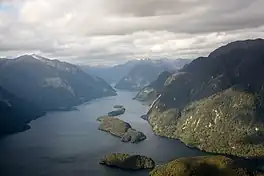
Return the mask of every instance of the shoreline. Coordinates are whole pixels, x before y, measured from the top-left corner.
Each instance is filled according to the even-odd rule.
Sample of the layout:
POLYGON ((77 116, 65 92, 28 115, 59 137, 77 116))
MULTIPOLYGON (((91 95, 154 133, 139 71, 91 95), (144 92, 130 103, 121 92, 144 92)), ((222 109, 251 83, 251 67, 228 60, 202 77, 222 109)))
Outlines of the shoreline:
POLYGON ((251 171, 253 171, 264 172, 264 156, 262 157, 248 157, 238 156, 221 153, 208 152, 208 151, 198 148, 199 147, 189 145, 185 143, 179 138, 171 138, 166 136, 158 135, 153 129, 151 125, 148 120, 146 120, 151 128, 153 132, 156 136, 158 136, 162 138, 165 138, 169 140, 174 140, 178 141, 187 147, 193 150, 199 151, 209 155, 217 156, 215 155, 225 156, 230 158, 234 160, 251 171))
POLYGON ((23 132, 27 131, 32 128, 31 127, 30 124, 31 122, 43 117, 44 116, 48 113, 57 112, 62 112, 73 111, 78 110, 77 106, 79 106, 83 104, 87 103, 94 100, 109 97, 113 97, 118 95, 116 91, 116 93, 115 95, 111 95, 105 96, 100 97, 85 101, 81 103, 79 103, 70 107, 61 108, 57 108, 55 109, 42 111, 40 115, 34 117, 30 120, 26 121, 21 125, 21 129, 17 130, 15 130, 12 132, 8 133, 0 134, 0 140, 9 136, 23 132))

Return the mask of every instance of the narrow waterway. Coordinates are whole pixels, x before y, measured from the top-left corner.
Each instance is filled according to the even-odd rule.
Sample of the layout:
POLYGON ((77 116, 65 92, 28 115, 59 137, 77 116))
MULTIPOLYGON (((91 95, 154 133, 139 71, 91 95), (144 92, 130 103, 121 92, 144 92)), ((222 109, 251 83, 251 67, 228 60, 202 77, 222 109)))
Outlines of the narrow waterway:
POLYGON ((20 175, 25 176, 87 176, 92 175, 97 176, 105 176, 148 175, 148 171, 136 172, 129 172, 117 169, 109 168, 99 165, 98 160, 106 154, 110 152, 122 152, 140 154, 151 157, 159 164, 165 163, 173 159, 186 156, 192 156, 205 155, 205 153, 187 147, 179 141, 164 138, 154 135, 148 123, 139 117, 147 111, 148 107, 132 99, 136 93, 134 92, 118 92, 118 96, 104 98, 95 100, 77 107, 77 110, 69 111, 52 112, 30 123, 31 129, 27 131, 9 136, 0 140, 0 167, 1 175, 6 176, 16 176, 20 175), (97 117, 103 115, 112 110, 113 105, 118 104, 125 105, 126 113, 119 117, 128 122, 136 129, 145 133, 148 139, 138 144, 122 143, 120 139, 101 131, 97 130, 99 124, 96 120, 97 117))

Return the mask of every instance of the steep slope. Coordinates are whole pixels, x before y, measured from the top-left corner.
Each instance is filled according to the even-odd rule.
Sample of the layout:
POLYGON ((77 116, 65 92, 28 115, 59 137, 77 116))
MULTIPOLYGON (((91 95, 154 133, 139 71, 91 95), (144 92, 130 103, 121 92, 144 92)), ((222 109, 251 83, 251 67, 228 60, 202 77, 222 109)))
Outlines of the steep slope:
POLYGON ((165 83, 165 87, 161 94, 153 103, 148 113, 148 119, 155 132, 159 135, 166 136, 172 138, 178 138, 188 145, 194 146, 206 151, 220 153, 242 156, 264 156, 264 122, 263 113, 264 81, 261 77, 264 73, 264 40, 259 39, 255 40, 251 40, 234 42, 218 49, 211 53, 208 57, 196 59, 178 72, 169 77, 165 83))
POLYGON ((32 103, 39 107, 43 108, 44 110, 67 109, 73 106, 92 99, 107 96, 116 95, 115 91, 104 81, 97 77, 90 76, 74 65, 56 60, 51 60, 35 55, 26 55, 13 59, 6 59, 0 63, 0 85, 15 95, 32 103))
POLYGON ((168 71, 163 71, 158 77, 158 78, 149 85, 140 90, 137 94, 134 99, 141 101, 150 102, 154 101, 157 97, 163 90, 164 88, 164 84, 168 77, 172 75, 172 73, 168 71))
POLYGON ((28 124, 27 123, 36 118, 44 114, 42 110, 39 108, 30 103, 23 100, 15 96, 6 90, 1 87, 0 88, 0 136, 8 134, 25 130, 29 128, 28 124))
POLYGON ((118 82, 115 87, 118 89, 137 90, 141 89, 144 87, 149 85, 152 81, 156 80, 160 73, 161 73, 166 70, 171 71, 175 71, 181 68, 186 64, 190 62, 190 60, 179 59, 177 60, 170 60, 166 59, 162 60, 145 60, 139 63, 133 67, 131 71, 118 82))
POLYGON ((253 173, 251 173, 245 168, 240 166, 236 161, 224 156, 198 156, 200 157, 180 158, 172 161, 164 165, 157 167, 151 171, 149 175, 152 176, 253 176, 253 173))

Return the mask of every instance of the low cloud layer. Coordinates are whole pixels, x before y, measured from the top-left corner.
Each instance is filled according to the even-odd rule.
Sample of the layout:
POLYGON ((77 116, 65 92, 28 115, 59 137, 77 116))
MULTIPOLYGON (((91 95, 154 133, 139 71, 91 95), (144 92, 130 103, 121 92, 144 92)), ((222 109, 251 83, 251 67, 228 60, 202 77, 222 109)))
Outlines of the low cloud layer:
POLYGON ((257 38, 264 38, 264 12, 262 8, 264 5, 264 0, 221 0, 135 0, 131 1, 117 0, 77 0, 79 1, 65 0, 0 0, 0 55, 3 57, 13 57, 27 53, 34 53, 49 57, 63 60, 78 64, 115 64, 129 59, 146 58, 194 58, 200 56, 206 56, 209 52, 222 45, 232 41, 239 40, 257 38))

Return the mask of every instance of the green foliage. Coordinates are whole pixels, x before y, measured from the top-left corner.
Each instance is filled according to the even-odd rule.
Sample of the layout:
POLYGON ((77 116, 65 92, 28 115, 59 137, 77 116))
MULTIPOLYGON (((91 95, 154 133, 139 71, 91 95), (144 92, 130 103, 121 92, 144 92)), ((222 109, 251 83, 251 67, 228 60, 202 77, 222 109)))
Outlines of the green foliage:
POLYGON ((128 123, 124 121, 114 117, 102 116, 97 119, 99 122, 101 119, 101 123, 98 128, 98 129, 109 133, 117 137, 121 138, 122 142, 127 142, 136 143, 146 139, 146 136, 141 132, 134 129, 132 129, 131 125, 128 123))
POLYGON ((182 158, 178 159, 170 162, 167 164, 160 166, 159 166, 153 170, 150 174, 150 176, 248 176, 247 172, 245 169, 237 167, 232 159, 222 156, 202 156, 204 157, 182 158))
POLYGON ((123 137, 123 136, 131 126, 130 124, 123 121, 117 118, 111 117, 106 117, 108 118, 104 118, 100 125, 98 129, 104 131, 108 132, 115 136, 119 137, 123 137))
POLYGON ((155 162, 150 158, 145 156, 137 155, 132 155, 121 153, 113 153, 106 155, 99 163, 104 165, 118 167, 124 169, 138 170, 143 169, 151 169, 155 167, 155 162))
POLYGON ((230 88, 230 89, 201 100, 192 102, 181 111, 181 116, 172 121, 173 114, 178 117, 178 110, 174 108, 160 112, 156 109, 152 109, 149 115, 149 122, 152 126, 155 133, 162 136, 179 139, 188 145, 194 146, 206 151, 218 153, 222 153, 241 156, 264 156, 264 125, 262 122, 261 124, 262 116, 259 115, 256 102, 257 97, 252 93, 230 88))

